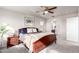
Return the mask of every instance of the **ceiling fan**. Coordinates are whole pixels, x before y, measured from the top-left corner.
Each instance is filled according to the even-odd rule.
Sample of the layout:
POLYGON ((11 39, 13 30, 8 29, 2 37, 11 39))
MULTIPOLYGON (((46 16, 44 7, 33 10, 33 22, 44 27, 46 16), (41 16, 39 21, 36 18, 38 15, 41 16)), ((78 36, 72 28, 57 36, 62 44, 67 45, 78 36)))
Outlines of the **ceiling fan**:
POLYGON ((57 8, 58 7, 48 6, 39 6, 44 10, 40 11, 37 11, 37 14, 39 12, 43 12, 43 16, 44 15, 48 13, 54 14, 53 13, 55 12, 53 10, 57 8))

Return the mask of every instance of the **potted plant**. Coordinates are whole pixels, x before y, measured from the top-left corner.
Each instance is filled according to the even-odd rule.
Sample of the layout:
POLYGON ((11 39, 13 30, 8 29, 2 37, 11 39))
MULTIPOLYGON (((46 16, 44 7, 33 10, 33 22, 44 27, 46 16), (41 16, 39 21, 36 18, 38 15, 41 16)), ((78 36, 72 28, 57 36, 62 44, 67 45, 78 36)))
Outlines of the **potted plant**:
POLYGON ((8 32, 9 31, 5 28, 9 25, 1 25, 0 28, 0 38, 2 39, 4 34, 8 32))

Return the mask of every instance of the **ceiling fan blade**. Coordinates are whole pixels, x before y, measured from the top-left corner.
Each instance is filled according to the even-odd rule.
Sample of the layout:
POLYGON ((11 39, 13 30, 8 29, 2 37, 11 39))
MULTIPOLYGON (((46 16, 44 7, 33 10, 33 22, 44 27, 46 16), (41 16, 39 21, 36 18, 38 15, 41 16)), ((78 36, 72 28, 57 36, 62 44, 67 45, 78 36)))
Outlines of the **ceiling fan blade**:
POLYGON ((53 13, 55 12, 49 11, 47 12, 52 13, 53 13))
POLYGON ((57 8, 58 7, 53 7, 47 10, 52 10, 57 8))

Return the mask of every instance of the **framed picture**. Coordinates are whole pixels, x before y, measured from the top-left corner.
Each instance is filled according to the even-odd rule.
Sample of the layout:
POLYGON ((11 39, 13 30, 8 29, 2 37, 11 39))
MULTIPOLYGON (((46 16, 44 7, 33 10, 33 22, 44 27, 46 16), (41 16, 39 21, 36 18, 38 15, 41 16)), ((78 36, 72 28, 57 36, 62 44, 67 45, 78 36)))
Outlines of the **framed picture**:
POLYGON ((24 25, 27 26, 32 26, 34 23, 34 17, 32 16, 28 16, 24 17, 24 25))

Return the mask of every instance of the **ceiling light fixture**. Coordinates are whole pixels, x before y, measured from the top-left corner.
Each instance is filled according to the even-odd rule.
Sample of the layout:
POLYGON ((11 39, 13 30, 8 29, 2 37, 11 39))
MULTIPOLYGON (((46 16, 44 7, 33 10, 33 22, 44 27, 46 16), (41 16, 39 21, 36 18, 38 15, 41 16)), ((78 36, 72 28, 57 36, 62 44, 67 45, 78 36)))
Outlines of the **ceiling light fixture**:
POLYGON ((47 11, 43 12, 46 14, 49 12, 47 11))

